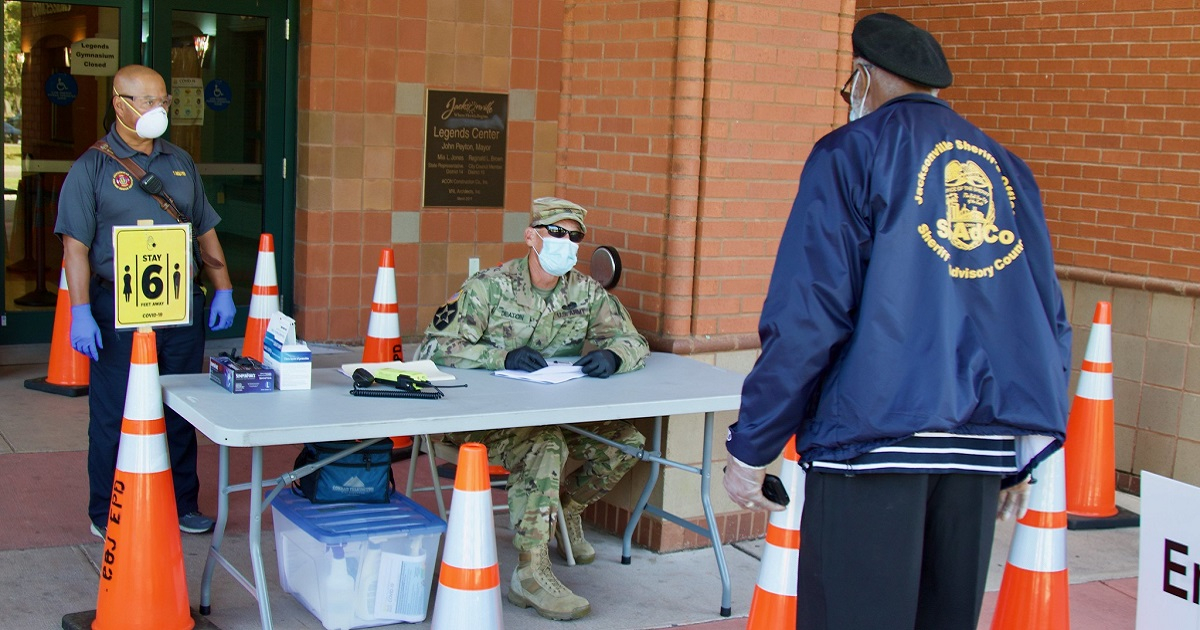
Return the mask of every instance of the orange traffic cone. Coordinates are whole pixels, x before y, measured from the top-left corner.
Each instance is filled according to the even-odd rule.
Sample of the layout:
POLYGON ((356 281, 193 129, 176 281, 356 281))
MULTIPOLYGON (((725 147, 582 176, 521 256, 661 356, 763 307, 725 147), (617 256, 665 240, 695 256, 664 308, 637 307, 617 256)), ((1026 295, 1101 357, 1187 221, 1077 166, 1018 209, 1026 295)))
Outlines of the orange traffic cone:
POLYGON ((72 397, 88 395, 90 378, 90 362, 88 357, 74 350, 70 343, 71 313, 71 306, 65 268, 61 270, 47 376, 42 378, 26 379, 23 385, 29 389, 72 397))
POLYGON ((243 355, 260 361, 264 360, 264 338, 272 315, 280 310, 273 241, 273 236, 269 233, 262 233, 260 237, 259 250, 253 284, 250 304, 242 351, 243 355))
POLYGON ((1114 434, 1113 372, 1111 337, 1111 303, 1102 301, 1097 304, 1077 387, 1068 422, 1065 442, 1066 502, 1069 529, 1105 529, 1139 525, 1139 515, 1115 505, 1116 480, 1114 434))
POLYGON ((1066 498, 1067 513, 1091 517, 1108 517, 1117 514, 1115 502, 1115 471, 1114 420, 1111 333, 1111 303, 1102 301, 1097 303, 1092 326, 1067 427, 1067 439, 1064 445, 1067 493, 1066 498))
POLYGON ((362 360, 365 363, 399 361, 404 360, 400 334, 394 264, 394 254, 391 248, 385 248, 381 251, 379 268, 376 281, 362 360))
POLYGON ((446 629, 455 630, 468 627, 478 630, 499 629, 503 628, 500 595, 500 576, 497 556, 486 446, 476 443, 466 443, 460 447, 457 472, 452 499, 453 509, 449 516, 432 623, 433 630, 446 629))
MULTIPOLYGON (((393 250, 385 247, 381 252, 379 265, 362 359, 363 363, 403 361, 403 353, 399 322, 393 250)), ((410 436, 392 436, 393 449, 402 449, 411 447, 413 442, 410 436)))
POLYGON ((134 336, 124 415, 102 562, 96 616, 92 630, 190 630, 194 625, 190 612, 179 526, 167 441, 154 332, 138 330, 134 336))
POLYGON ((783 452, 785 459, 779 476, 790 498, 786 511, 770 513, 760 570, 750 607, 747 630, 786 630, 795 628, 797 611, 797 577, 800 542, 800 525, 804 499, 805 472, 800 468, 794 435, 789 441, 783 452))
POLYGON ((1028 511, 1016 524, 991 626, 991 630, 1070 630, 1067 559, 1064 463, 1061 449, 1039 464, 1034 471, 1028 511))

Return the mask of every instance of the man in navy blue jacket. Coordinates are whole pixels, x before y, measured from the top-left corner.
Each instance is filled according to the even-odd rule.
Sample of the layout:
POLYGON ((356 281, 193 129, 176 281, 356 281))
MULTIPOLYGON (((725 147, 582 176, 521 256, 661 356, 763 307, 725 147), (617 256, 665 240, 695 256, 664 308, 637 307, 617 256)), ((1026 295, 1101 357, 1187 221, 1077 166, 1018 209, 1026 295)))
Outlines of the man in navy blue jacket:
POLYGON ((783 509, 762 496, 763 467, 776 458, 792 434, 807 472, 798 577, 797 629, 975 629, 978 618, 996 519, 1023 512, 1030 468, 1061 446, 1067 417, 1071 338, 1037 184, 1026 164, 936 97, 953 79, 939 43, 927 32, 889 13, 864 16, 853 30, 853 74, 843 89, 852 122, 819 140, 808 159, 783 237, 759 325, 762 353, 744 385, 741 411, 727 438, 728 464, 724 484, 732 499, 748 509, 783 509))

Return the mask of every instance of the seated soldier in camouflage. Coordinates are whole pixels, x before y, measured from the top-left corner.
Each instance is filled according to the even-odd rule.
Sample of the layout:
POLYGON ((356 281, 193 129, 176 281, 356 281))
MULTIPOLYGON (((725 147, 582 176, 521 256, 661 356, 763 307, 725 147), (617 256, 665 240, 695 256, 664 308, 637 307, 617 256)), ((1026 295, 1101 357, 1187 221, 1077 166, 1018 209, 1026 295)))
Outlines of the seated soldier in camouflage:
MULTIPOLYGON (((547 365, 546 357, 581 355, 586 342, 598 347, 576 362, 588 376, 601 378, 642 368, 649 346, 632 324, 625 308, 592 278, 573 269, 578 245, 586 232, 584 207, 559 198, 540 198, 534 201, 531 224, 524 232, 531 254, 477 273, 465 281, 459 293, 437 311, 416 356, 449 367, 535 371, 547 365)), ((560 620, 577 619, 590 613, 589 603, 566 588, 552 573, 548 553, 551 516, 561 502, 575 563, 586 564, 595 560, 595 550, 583 537, 580 515, 584 508, 610 490, 637 461, 611 447, 552 425, 454 434, 447 437, 454 443, 477 442, 487 445, 490 463, 509 469, 508 502, 519 562, 512 576, 508 600, 522 608, 532 606, 543 617, 560 620), (560 483, 560 475, 568 456, 584 464, 560 483)), ((640 449, 645 438, 628 422, 616 421, 580 425, 596 434, 640 449)), ((558 553, 566 558, 562 544, 558 553)))

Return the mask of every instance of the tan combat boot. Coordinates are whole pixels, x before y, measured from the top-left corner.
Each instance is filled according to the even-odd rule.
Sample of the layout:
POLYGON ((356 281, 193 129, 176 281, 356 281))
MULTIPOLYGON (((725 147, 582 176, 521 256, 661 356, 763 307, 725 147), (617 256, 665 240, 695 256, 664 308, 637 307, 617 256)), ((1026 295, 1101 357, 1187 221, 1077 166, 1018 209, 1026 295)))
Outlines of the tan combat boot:
POLYGON ((533 607, 539 615, 548 619, 565 621, 582 618, 590 613, 590 605, 587 600, 574 594, 556 578, 552 572, 548 554, 548 546, 543 544, 528 552, 519 552, 518 565, 513 573, 507 598, 512 603, 523 608, 533 607))
MULTIPOLYGON (((568 500, 563 506, 563 514, 571 550, 576 564, 583 565, 592 563, 595 559, 596 554, 594 548, 584 537, 581 515, 586 506, 568 500)), ((558 539, 557 552, 565 560, 567 559, 566 546, 562 543, 560 531, 556 527, 554 536, 558 539)))

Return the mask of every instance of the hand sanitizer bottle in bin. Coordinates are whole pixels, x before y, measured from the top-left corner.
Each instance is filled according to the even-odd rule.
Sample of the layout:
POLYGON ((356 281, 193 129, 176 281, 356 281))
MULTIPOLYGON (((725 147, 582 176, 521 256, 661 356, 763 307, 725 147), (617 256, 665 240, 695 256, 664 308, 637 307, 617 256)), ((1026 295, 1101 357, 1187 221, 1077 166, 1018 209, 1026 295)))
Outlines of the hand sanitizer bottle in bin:
POLYGON ((329 574, 324 583, 323 595, 324 599, 322 623, 327 630, 349 630, 354 624, 355 590, 355 581, 350 573, 343 546, 331 546, 332 560, 329 566, 329 574))

